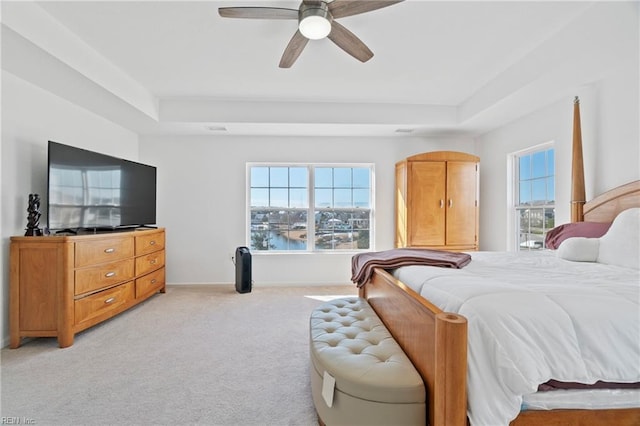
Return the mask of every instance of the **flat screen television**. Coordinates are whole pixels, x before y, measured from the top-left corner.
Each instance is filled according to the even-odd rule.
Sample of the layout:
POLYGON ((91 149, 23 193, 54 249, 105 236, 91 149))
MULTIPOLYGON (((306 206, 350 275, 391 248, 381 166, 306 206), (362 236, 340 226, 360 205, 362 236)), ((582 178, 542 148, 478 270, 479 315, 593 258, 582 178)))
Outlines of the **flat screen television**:
POLYGON ((104 231, 135 227, 151 226, 156 224, 156 167, 103 154, 55 142, 48 141, 48 182, 47 205, 47 224, 50 232, 71 232, 104 231))

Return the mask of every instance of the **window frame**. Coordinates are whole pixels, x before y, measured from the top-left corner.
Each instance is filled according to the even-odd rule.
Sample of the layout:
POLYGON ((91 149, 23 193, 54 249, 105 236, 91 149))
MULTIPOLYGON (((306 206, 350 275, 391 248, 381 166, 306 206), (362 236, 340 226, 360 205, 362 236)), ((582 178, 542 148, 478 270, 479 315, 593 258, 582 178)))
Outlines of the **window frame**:
MULTIPOLYGON (((326 208, 315 206, 315 168, 365 168, 369 169, 369 226, 369 247, 365 249, 317 249, 316 244, 316 237, 308 238, 306 250, 252 250, 252 254, 267 255, 296 254, 350 254, 371 251, 375 251, 375 163, 343 163, 333 162, 329 163, 309 162, 265 162, 246 162, 246 190, 245 243, 250 249, 252 244, 251 235, 252 216, 251 197, 251 171, 253 167, 285 167, 290 168, 303 167, 307 168, 307 193, 308 207, 290 207, 286 210, 298 210, 307 212, 307 229, 315 231, 315 211, 320 211, 326 208)), ((358 207, 329 207, 328 210, 335 211, 352 211, 358 207)), ((353 182, 350 189, 354 189, 353 182)))
MULTIPOLYGON (((554 201, 550 203, 546 199, 544 204, 536 205, 534 209, 552 210, 554 215, 554 224, 555 222, 556 190, 557 164, 557 152, 554 141, 550 141, 545 143, 530 147, 510 154, 511 181, 511 201, 509 204, 509 216, 511 219, 511 230, 508 234, 508 245, 511 251, 530 251, 547 249, 544 245, 544 237, 551 228, 547 228, 543 225, 543 234, 542 246, 539 248, 524 248, 521 246, 520 237, 521 232, 520 225, 521 210, 532 209, 531 205, 520 204, 520 157, 531 156, 537 153, 553 150, 554 154, 553 167, 553 173, 544 175, 545 180, 552 176, 553 180, 554 201)), ((548 166, 548 159, 545 158, 545 166, 548 166)))

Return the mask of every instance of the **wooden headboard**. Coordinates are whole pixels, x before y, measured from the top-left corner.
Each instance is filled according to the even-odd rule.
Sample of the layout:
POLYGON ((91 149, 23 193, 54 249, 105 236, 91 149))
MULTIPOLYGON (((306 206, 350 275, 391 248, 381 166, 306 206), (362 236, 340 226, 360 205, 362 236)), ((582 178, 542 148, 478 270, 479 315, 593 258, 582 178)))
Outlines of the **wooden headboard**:
POLYGON ((623 210, 634 207, 640 207, 640 179, 610 190, 588 202, 584 204, 583 213, 583 221, 594 222, 612 222, 615 217, 623 210))

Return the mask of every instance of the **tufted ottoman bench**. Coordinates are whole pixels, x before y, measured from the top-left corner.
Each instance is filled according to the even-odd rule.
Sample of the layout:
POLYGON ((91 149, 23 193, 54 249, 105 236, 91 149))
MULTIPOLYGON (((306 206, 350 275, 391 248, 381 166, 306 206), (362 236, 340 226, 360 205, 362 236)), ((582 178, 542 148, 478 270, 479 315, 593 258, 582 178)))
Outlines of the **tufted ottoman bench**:
POLYGON ((320 423, 328 426, 341 425, 394 425, 426 425, 426 397, 424 384, 419 374, 368 303, 360 297, 349 297, 334 300, 321 305, 312 312, 310 320, 310 347, 312 395, 320 423))

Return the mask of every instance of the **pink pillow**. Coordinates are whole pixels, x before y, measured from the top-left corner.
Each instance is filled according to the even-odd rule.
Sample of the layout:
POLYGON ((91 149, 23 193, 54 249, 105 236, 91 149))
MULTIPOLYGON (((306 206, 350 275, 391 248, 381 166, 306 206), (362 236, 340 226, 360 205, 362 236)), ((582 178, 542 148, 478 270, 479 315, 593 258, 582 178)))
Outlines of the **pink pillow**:
POLYGON ((573 237, 598 238, 604 235, 608 230, 612 223, 590 222, 576 222, 560 225, 547 232, 545 239, 545 247, 551 249, 557 249, 565 239, 573 237))

